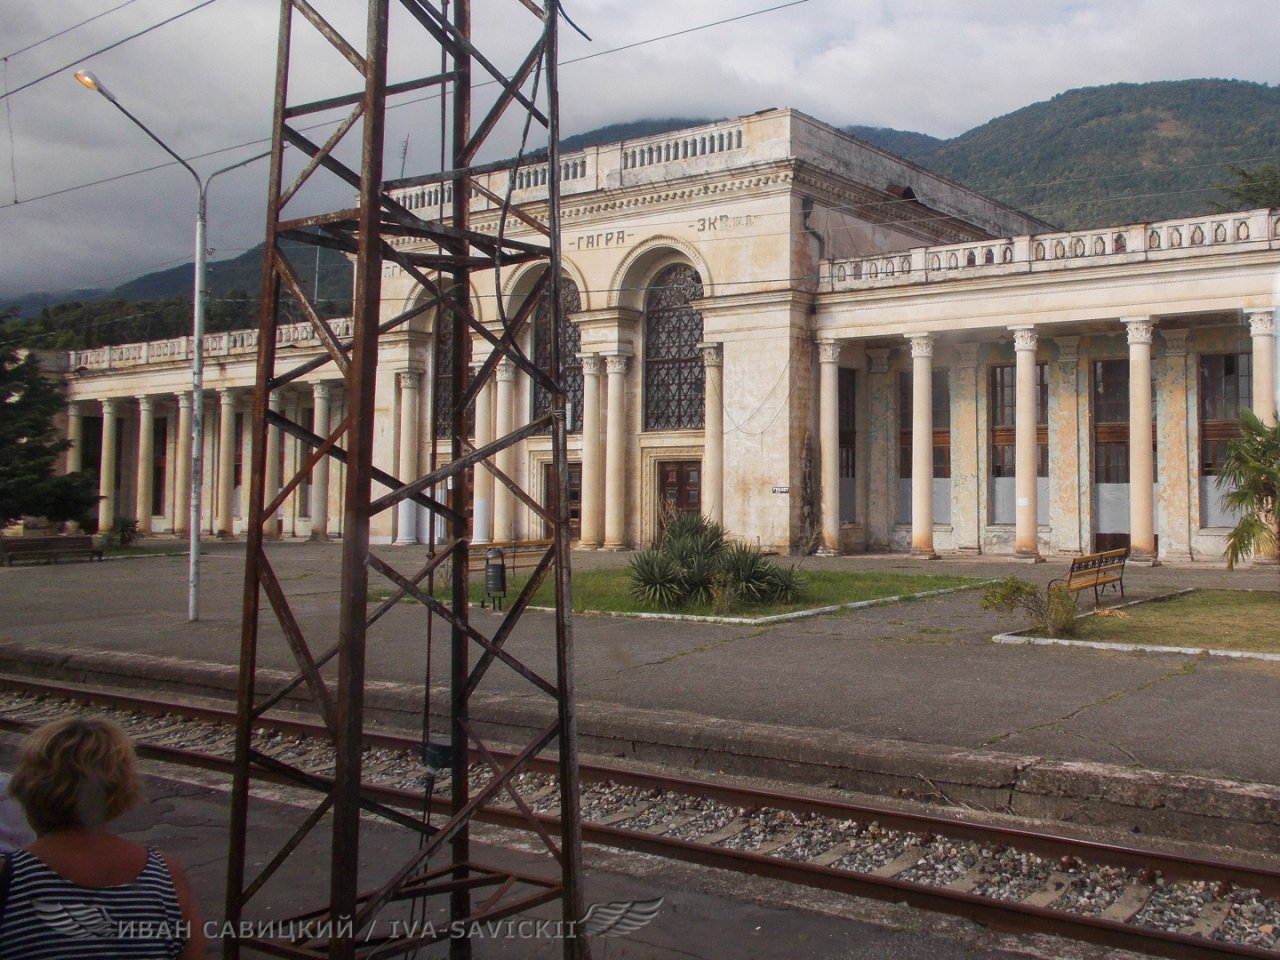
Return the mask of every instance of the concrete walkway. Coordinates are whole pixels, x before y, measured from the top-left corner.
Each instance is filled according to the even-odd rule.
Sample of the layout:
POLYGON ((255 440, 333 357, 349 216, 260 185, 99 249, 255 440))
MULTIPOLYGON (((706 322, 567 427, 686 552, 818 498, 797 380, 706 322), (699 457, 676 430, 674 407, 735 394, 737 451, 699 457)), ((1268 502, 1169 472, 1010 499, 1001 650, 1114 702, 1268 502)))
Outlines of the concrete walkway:
MULTIPOLYGON (((1023 625, 1014 617, 984 612, 976 590, 763 627, 578 616, 575 620, 577 683, 584 728, 595 724, 601 736, 583 746, 620 754, 656 727, 705 752, 737 739, 749 755, 763 740, 776 739, 776 752, 846 751, 874 757, 844 785, 922 794, 902 787, 906 780, 946 779, 957 791, 970 781, 1021 775, 1037 763, 1090 763, 1141 776, 1179 774, 1280 786, 1280 664, 1163 654, 992 644, 991 635, 1023 625), (945 757, 967 769, 950 778, 945 757)), ((238 658, 244 546, 214 543, 204 556, 202 620, 186 623, 186 558, 172 557, 0 569, 0 670, 24 661, 39 671, 108 656, 173 679, 229 676, 238 658)), ((336 642, 339 546, 280 543, 268 552, 314 650, 336 642)), ((421 681, 428 643, 419 606, 399 603, 370 633, 368 677, 410 691, 421 681)), ((1129 569, 1125 579, 1128 596, 1151 596, 1186 587, 1229 587, 1276 591, 1280 581, 1274 568, 1227 571, 1218 565, 1192 564, 1129 569)), ((1032 566, 1002 560, 917 562, 898 556, 809 558, 806 567, 991 576, 1017 575, 1043 582, 1065 572, 1065 559, 1032 566)), ((494 668, 484 684, 495 719, 538 711, 541 697, 509 670, 494 668)), ((552 616, 531 612, 509 648, 548 676, 552 673, 552 616)), ((268 610, 263 619, 262 667, 288 670, 292 661, 268 610)), ((412 569, 420 559, 421 548, 381 548, 399 569, 412 569)), ((623 554, 580 553, 572 558, 577 568, 627 562, 623 554)), ((1279 790, 1264 797, 1270 816, 1280 816, 1279 790)), ((438 672, 446 642, 438 630, 435 653, 438 672)), ((687 755, 649 754, 648 759, 687 759, 687 755)), ((1277 630, 1280 616, 1256 628, 1277 630)))

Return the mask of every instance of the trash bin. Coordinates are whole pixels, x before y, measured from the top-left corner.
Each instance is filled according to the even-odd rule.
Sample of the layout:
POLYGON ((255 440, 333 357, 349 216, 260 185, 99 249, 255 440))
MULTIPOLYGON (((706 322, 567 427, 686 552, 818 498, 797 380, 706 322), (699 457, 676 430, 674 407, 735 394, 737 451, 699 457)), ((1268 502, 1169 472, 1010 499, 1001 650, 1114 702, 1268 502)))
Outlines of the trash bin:
POLYGON ((494 600, 495 610, 499 604, 498 598, 505 596, 506 586, 505 556, 503 550, 495 547, 488 550, 485 555, 486 560, 485 571, 485 589, 486 595, 494 600))

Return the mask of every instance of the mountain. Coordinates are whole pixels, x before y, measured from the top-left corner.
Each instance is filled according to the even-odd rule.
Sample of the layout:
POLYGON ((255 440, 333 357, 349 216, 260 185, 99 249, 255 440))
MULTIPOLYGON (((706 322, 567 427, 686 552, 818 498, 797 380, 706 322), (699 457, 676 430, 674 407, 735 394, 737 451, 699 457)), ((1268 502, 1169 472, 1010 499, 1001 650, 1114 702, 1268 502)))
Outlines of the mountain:
POLYGON ((1223 200, 1218 188, 1231 180, 1230 166, 1251 168, 1280 159, 1280 87, 1232 80, 1207 79, 1139 84, 1120 84, 1072 90, 998 118, 947 141, 916 133, 863 127, 845 128, 851 133, 1036 216, 1069 229, 1197 215, 1214 210, 1223 200))

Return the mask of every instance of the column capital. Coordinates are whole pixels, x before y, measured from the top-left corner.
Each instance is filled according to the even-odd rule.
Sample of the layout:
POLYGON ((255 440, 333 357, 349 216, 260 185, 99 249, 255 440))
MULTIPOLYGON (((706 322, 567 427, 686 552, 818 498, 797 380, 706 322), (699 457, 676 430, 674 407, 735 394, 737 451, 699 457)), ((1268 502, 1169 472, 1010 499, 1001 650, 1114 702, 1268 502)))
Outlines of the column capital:
POLYGON ((312 384, 312 389, 313 397, 317 399, 329 399, 331 395, 331 386, 328 382, 320 381, 312 384))
POLYGON ((1126 328, 1128 344, 1132 345, 1151 344, 1153 339, 1154 323, 1151 317, 1138 317, 1122 318, 1122 322, 1126 328))
POLYGON ((904 334, 904 337, 910 341, 911 347, 911 355, 913 359, 920 358, 932 358, 933 354, 934 344, 933 339, 931 334, 904 334))
POLYGON ((150 412, 153 408, 153 396, 145 394, 136 396, 140 411, 145 411, 150 412))
POLYGON ((108 415, 114 412, 116 403, 116 398, 104 398, 100 400, 104 414, 104 415, 108 415))
POLYGON ((610 354, 605 357, 606 367, 608 374, 626 374, 630 360, 630 356, 625 354, 610 354))
POLYGON ((1245 315, 1249 324, 1251 336, 1258 337, 1275 336, 1275 315, 1274 310, 1268 308, 1257 310, 1246 310, 1245 315))
POLYGON ((496 379, 501 382, 513 382, 515 377, 515 366, 509 359, 501 359, 496 366, 496 379))
POLYGON ((1189 329, 1161 329, 1160 333, 1165 345, 1164 352, 1166 357, 1185 357, 1187 353, 1187 341, 1190 331, 1189 329))
POLYGON ((599 353, 580 353, 578 356, 582 363, 582 367, 584 375, 593 376, 597 376, 604 370, 604 359, 599 353))
POLYGON ((1064 364, 1077 364, 1079 357, 1079 347, 1081 336, 1061 336, 1053 339, 1058 347, 1058 361, 1064 364))
POLYGON ((174 394, 175 400, 179 409, 190 409, 192 405, 192 395, 191 391, 179 391, 174 394))
POLYGON ((703 342, 698 344, 698 348, 701 353, 705 367, 723 367, 723 344, 720 342, 703 342))
POLYGON ((396 372, 396 377, 397 383, 401 390, 417 390, 419 386, 421 375, 419 372, 410 370, 396 372))
POLYGON ((81 416, 80 406, 78 401, 69 401, 66 406, 66 410, 67 416, 72 418, 81 416))
POLYGON ((833 364, 839 361, 842 346, 842 342, 838 340, 828 339, 817 340, 818 353, 820 362, 833 364))
POLYGON ((1013 333, 1015 351, 1036 351, 1038 338, 1034 325, 1015 325, 1007 328, 1013 333))
POLYGON ((871 374, 887 374, 889 369, 889 362, 890 348, 868 348, 866 352, 869 362, 871 374))

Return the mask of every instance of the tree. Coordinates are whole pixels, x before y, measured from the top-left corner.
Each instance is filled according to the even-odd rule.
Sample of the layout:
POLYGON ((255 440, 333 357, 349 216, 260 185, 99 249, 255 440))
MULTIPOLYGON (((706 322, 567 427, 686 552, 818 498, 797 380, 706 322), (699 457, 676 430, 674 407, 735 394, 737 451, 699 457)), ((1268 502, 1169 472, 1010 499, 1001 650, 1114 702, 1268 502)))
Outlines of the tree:
POLYGON ((1280 207, 1280 167, 1268 162, 1251 171, 1241 166, 1233 166, 1229 168, 1231 175, 1235 178, 1233 183, 1224 185, 1219 188, 1229 202, 1227 206, 1219 208, 1223 211, 1280 207))
POLYGON ((0 347, 0 524, 7 524, 25 515, 45 517, 55 522, 81 519, 98 499, 93 477, 82 472, 55 476, 57 456, 70 445, 60 435, 53 419, 65 405, 61 385, 41 373, 35 356, 29 353, 21 358, 13 347, 0 347))
POLYGON ((1244 410, 1241 415, 1242 436, 1230 442, 1219 474, 1218 485, 1230 488, 1222 502, 1229 508, 1242 511, 1240 519, 1228 537, 1224 555, 1230 570, 1237 563, 1251 556, 1274 555, 1280 542, 1280 419, 1269 426, 1250 410, 1244 410))

